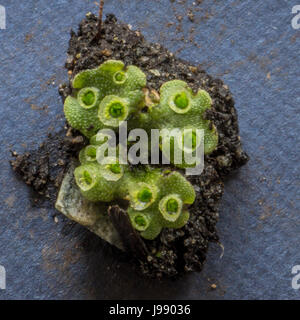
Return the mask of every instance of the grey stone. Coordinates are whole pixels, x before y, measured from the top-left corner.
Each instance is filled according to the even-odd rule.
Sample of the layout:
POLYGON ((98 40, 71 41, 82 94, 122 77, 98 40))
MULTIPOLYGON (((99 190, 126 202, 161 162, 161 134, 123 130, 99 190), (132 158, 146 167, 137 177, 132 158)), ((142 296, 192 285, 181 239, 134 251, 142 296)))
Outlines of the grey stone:
POLYGON ((76 184, 73 173, 77 163, 74 162, 69 169, 64 178, 61 186, 55 206, 57 210, 64 214, 68 218, 84 226, 106 241, 120 249, 124 250, 121 240, 118 233, 112 224, 107 213, 107 205, 99 203, 93 203, 85 200, 81 194, 79 189, 76 184))

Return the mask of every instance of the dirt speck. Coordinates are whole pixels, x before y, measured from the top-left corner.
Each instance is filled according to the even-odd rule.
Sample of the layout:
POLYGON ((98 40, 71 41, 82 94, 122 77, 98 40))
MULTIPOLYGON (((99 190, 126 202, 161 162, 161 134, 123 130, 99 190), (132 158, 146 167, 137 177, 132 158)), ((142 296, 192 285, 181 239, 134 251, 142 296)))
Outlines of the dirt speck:
POLYGON ((49 107, 48 105, 40 106, 42 107, 35 105, 37 104, 31 104, 30 106, 32 110, 41 111, 45 111, 46 113, 49 107))
POLYGON ((30 33, 29 33, 25 35, 24 43, 25 41, 25 43, 29 42, 33 39, 34 35, 30 33))
POLYGON ((216 284, 211 284, 211 289, 214 290, 218 287, 217 286, 216 284))
POLYGON ((16 200, 16 196, 14 194, 10 196, 7 198, 6 197, 5 204, 10 208, 12 208, 13 207, 16 200))

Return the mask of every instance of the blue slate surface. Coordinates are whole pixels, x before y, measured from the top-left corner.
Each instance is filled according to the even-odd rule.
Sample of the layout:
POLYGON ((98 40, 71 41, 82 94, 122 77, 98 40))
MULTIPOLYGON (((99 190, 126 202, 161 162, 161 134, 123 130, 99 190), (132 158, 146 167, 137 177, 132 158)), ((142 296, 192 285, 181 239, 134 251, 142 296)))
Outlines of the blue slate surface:
POLYGON ((105 13, 114 12, 119 19, 141 30, 148 40, 161 43, 184 59, 196 64, 202 64, 209 73, 223 79, 229 86, 235 98, 240 122, 241 135, 244 147, 251 157, 250 163, 228 179, 220 211, 219 233, 225 249, 224 257, 220 259, 221 250, 215 244, 210 247, 207 263, 202 273, 189 275, 176 281, 145 281, 135 274, 127 263, 121 260, 95 237, 90 236, 88 240, 100 244, 87 251, 82 244, 86 239, 86 232, 79 226, 75 231, 67 232, 68 224, 59 217, 57 224, 53 218, 53 209, 31 207, 28 187, 16 178, 9 165, 10 147, 21 152, 27 148, 37 146, 50 132, 63 125, 62 105, 57 92, 57 85, 67 78, 64 68, 70 28, 76 28, 87 11, 98 12, 94 1, 71 0, 26 0, 18 1, 0 0, 7 12, 7 30, 0 30, 0 100, 1 116, 0 125, 1 144, 0 163, 0 265, 5 266, 7 274, 7 290, 0 290, 1 299, 114 299, 148 299, 153 298, 190 299, 300 299, 300 292, 291 288, 292 266, 300 264, 299 173, 299 67, 300 31, 291 28, 292 9, 299 1, 271 0, 257 1, 233 0, 221 1, 203 0, 200 5, 193 6, 190 0, 173 4, 167 0, 106 0, 105 13), (176 33, 176 14, 183 14, 182 33, 176 33), (199 8, 193 24, 187 17, 187 8, 199 8), (194 37, 199 47, 178 38, 189 39, 191 28, 195 28, 194 37), (212 282, 218 286, 216 290, 209 289, 212 282), (173 26, 167 26, 167 22, 174 22, 173 26))

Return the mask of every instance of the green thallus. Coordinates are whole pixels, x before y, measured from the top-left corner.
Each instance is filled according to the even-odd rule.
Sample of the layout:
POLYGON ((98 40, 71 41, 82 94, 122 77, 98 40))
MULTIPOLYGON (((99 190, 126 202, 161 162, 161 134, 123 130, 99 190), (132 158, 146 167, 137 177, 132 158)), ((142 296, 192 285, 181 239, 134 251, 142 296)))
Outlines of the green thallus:
MULTIPOLYGON (((108 60, 98 68, 84 71, 76 75, 73 81, 73 95, 66 98, 64 109, 67 120, 71 126, 90 139, 90 144, 81 151, 79 157, 81 164, 74 172, 76 182, 82 194, 87 200, 95 202, 109 202, 123 199, 129 202, 127 212, 133 227, 140 232, 141 236, 150 240, 156 238, 163 228, 181 228, 186 224, 189 218, 188 206, 195 202, 195 192, 193 187, 182 174, 172 170, 167 174, 160 168, 154 168, 146 166, 133 169, 126 165, 118 163, 117 158, 111 158, 101 164, 97 163, 97 150, 103 142, 99 143, 96 138, 97 132, 102 129, 111 129, 116 131, 122 122, 126 120, 129 128, 142 128, 148 131, 152 129, 174 128, 191 129, 190 133, 184 135, 181 141, 188 140, 193 151, 196 147, 197 138, 196 129, 204 130, 204 148, 205 154, 211 153, 217 147, 218 141, 217 131, 210 121, 204 118, 204 112, 211 107, 212 102, 208 93, 200 89, 195 95, 185 82, 178 80, 168 81, 160 88, 160 95, 154 90, 150 92, 146 87, 146 76, 140 69, 134 66, 125 67, 122 61, 108 60)), ((180 167, 184 168, 190 166, 184 163, 180 167)), ((173 144, 179 142, 173 140, 173 144)))

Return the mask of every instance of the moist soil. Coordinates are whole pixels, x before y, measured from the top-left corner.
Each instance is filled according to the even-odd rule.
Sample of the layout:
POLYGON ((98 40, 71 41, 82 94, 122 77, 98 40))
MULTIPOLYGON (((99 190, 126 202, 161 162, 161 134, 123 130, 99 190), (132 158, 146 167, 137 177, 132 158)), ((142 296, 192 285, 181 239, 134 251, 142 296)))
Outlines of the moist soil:
MULTIPOLYGON (((193 184, 197 195, 196 201, 190 208, 191 217, 186 226, 178 230, 166 229, 153 241, 144 241, 143 245, 147 252, 145 258, 134 259, 140 271, 149 277, 177 276, 185 272, 200 271, 205 261, 209 243, 219 241, 216 226, 219 216, 218 211, 219 203, 224 190, 224 180, 230 173, 243 165, 248 161, 248 157, 242 148, 239 133, 237 114, 232 96, 228 88, 221 80, 213 78, 200 68, 178 58, 158 43, 148 43, 139 31, 133 31, 130 26, 117 21, 115 15, 108 15, 102 27, 102 34, 100 39, 96 38, 98 20, 96 16, 89 13, 84 20, 80 23, 78 32, 71 31, 71 38, 69 43, 68 56, 65 66, 71 81, 76 74, 84 70, 97 67, 108 59, 122 60, 126 65, 135 65, 141 68, 147 76, 148 88, 158 90, 163 83, 175 79, 185 80, 195 92, 200 88, 206 90, 212 98, 213 106, 206 114, 206 118, 211 120, 218 129, 219 137, 219 146, 211 155, 205 157, 205 167, 203 173, 199 176, 188 176, 189 181, 193 184)), ((81 134, 71 129, 66 125, 57 135, 49 135, 46 140, 37 150, 29 151, 21 155, 13 153, 15 159, 11 161, 12 166, 22 179, 39 194, 39 200, 35 197, 36 203, 47 198, 54 204, 60 184, 72 158, 77 157, 79 150, 88 142, 81 134)), ((63 101, 72 91, 70 82, 60 85, 59 91, 63 101)))

